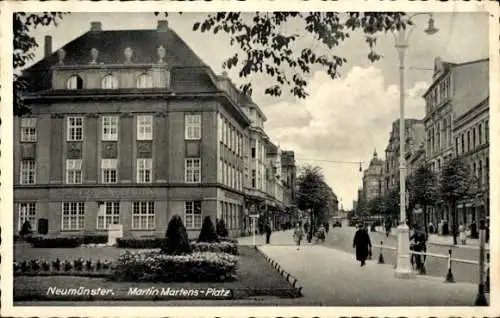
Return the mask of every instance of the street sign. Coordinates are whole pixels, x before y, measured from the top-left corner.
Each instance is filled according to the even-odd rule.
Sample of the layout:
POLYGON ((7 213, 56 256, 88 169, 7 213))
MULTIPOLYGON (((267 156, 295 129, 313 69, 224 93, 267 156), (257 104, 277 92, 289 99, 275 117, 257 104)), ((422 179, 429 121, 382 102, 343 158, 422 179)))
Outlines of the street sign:
POLYGON ((248 216, 251 218, 259 218, 259 215, 257 214, 253 214, 248 216))

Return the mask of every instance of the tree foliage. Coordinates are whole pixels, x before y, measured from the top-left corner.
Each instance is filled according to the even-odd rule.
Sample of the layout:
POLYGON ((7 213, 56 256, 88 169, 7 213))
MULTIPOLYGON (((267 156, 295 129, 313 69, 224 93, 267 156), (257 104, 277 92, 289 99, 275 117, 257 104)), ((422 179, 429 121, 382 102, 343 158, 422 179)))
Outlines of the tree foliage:
POLYGON ((219 242, 219 240, 216 232, 215 227, 210 217, 211 216, 206 216, 203 221, 202 227, 198 238, 198 242, 206 242, 208 243, 219 242))
POLYGON ((34 37, 31 33, 35 29, 42 26, 56 26, 66 13, 60 12, 26 13, 27 12, 16 12, 13 16, 13 68, 15 69, 13 83, 14 93, 14 115, 20 116, 24 114, 29 113, 29 109, 23 104, 22 97, 22 93, 27 89, 27 82, 22 78, 16 72, 24 67, 35 58, 34 51, 39 45, 34 37))
POLYGON ((165 245, 162 248, 162 252, 171 255, 181 255, 190 253, 191 249, 186 229, 179 215, 174 215, 170 221, 167 228, 165 245))
POLYGON ((298 189, 296 196, 296 204, 298 208, 304 211, 311 210, 314 216, 315 224, 319 224, 327 221, 336 203, 336 199, 332 190, 325 181, 321 170, 319 167, 305 166, 297 178, 298 189))
MULTIPOLYGON (((239 51, 225 58, 223 68, 227 69, 238 68, 239 78, 246 78, 253 74, 266 74, 273 79, 274 84, 266 88, 264 93, 273 96, 281 96, 283 87, 288 87, 289 93, 299 98, 307 98, 307 76, 313 67, 321 67, 333 80, 339 76, 341 67, 347 62, 347 57, 334 54, 334 49, 340 46, 356 31, 365 33, 368 50, 367 58, 373 62, 379 60, 382 56, 375 52, 376 44, 376 35, 404 28, 410 23, 404 17, 404 12, 351 12, 347 13, 331 12, 258 12, 252 13, 230 12, 216 12, 208 15, 193 25, 193 30, 203 33, 226 33, 229 37, 230 45, 236 47, 239 51), (299 40, 309 37, 316 42, 316 47, 298 47, 299 40), (305 29, 302 34, 286 30, 292 23, 294 27, 300 25, 305 29), (325 54, 317 54, 316 49, 326 52, 325 54)), ((251 95, 253 90, 251 82, 243 83, 240 88, 244 94, 251 95)))
POLYGON ((443 201, 450 203, 454 203, 462 199, 469 193, 469 189, 472 179, 471 180, 469 169, 462 157, 455 157, 446 163, 441 173, 439 189, 440 196, 443 201))
POLYGON ((383 197, 384 214, 389 217, 396 217, 399 215, 400 211, 400 198, 399 187, 389 189, 383 197))
POLYGON ((373 216, 378 215, 382 215, 386 214, 385 204, 383 196, 377 196, 368 202, 368 213, 373 216))
POLYGON ((412 205, 417 204, 424 206, 430 206, 435 204, 438 197, 438 182, 436 174, 431 170, 429 165, 423 165, 416 169, 414 173, 408 177, 407 185, 410 196, 410 200, 412 201, 412 205))

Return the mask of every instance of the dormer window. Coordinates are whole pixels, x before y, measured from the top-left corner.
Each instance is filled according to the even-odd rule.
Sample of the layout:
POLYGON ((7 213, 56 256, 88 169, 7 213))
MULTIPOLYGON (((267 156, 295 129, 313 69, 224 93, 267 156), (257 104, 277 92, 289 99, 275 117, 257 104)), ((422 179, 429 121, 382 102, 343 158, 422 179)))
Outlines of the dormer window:
POLYGON ((115 76, 111 75, 113 74, 109 74, 105 76, 104 76, 101 83, 101 88, 104 89, 117 89, 118 87, 118 81, 115 76))
POLYGON ((137 76, 137 88, 152 88, 153 85, 152 76, 148 74, 144 73, 137 76))
POLYGON ((81 77, 77 75, 72 75, 68 80, 66 84, 67 89, 73 89, 71 90, 78 89, 82 89, 83 87, 83 81, 81 77))

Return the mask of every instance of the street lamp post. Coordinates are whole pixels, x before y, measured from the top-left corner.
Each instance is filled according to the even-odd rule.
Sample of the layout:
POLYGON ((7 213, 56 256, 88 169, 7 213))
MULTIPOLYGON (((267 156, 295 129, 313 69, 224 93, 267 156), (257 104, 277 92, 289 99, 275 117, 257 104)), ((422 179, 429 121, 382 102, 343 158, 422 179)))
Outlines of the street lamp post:
MULTIPOLYGON (((399 139, 400 137, 400 156, 399 160, 400 178, 400 223, 398 227, 398 237, 397 260, 395 272, 395 276, 399 278, 413 278, 417 275, 411 270, 409 259, 409 228, 406 222, 406 192, 405 185, 406 173, 405 150, 405 97, 405 59, 408 46, 409 38, 413 30, 411 26, 406 27, 408 28, 398 30, 395 39, 395 46, 398 52, 399 62, 400 102, 399 139)), ((424 31, 428 34, 433 34, 438 31, 434 26, 434 21, 431 13, 417 13, 410 16, 408 20, 410 22, 415 16, 425 14, 430 16, 428 28, 424 31)))

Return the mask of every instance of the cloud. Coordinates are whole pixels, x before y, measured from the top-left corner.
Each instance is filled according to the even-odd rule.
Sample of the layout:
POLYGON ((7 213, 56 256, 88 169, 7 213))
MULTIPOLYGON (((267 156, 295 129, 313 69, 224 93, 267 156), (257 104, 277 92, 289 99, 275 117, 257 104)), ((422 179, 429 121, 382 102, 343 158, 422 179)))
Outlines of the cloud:
MULTIPOLYGON (((361 179, 358 165, 305 160, 303 159, 320 159, 338 161, 364 162, 364 169, 371 158, 373 149, 377 149, 379 157, 383 157, 389 134, 393 121, 399 118, 399 86, 387 85, 381 70, 372 66, 366 68, 355 66, 342 78, 331 80, 326 73, 318 71, 311 78, 309 84, 310 98, 293 103, 279 102, 264 107, 264 112, 269 115, 266 130, 272 139, 284 149, 295 149, 298 164, 310 164, 322 166, 327 181, 339 197, 353 199, 361 179)), ((417 82, 406 90, 405 106, 405 118, 422 118, 425 112, 423 100, 421 96, 428 86, 426 82, 417 82)), ((352 206, 350 201, 346 206, 352 206)))

